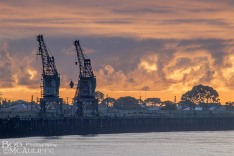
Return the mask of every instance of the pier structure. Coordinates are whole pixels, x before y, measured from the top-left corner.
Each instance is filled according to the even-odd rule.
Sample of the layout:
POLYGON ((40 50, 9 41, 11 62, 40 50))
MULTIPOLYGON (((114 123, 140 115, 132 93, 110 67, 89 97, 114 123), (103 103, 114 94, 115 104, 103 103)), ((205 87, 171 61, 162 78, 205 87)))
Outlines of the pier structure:
POLYGON ((41 119, 43 118, 37 119, 35 118, 23 120, 19 118, 4 119, 0 119, 0 138, 18 137, 35 136, 49 136, 72 135, 79 135, 98 134, 121 133, 151 132, 157 132, 180 131, 199 131, 230 130, 234 130, 234 117, 230 117, 190 117, 184 118, 178 117, 174 118, 166 117, 79 117, 67 118, 41 119))

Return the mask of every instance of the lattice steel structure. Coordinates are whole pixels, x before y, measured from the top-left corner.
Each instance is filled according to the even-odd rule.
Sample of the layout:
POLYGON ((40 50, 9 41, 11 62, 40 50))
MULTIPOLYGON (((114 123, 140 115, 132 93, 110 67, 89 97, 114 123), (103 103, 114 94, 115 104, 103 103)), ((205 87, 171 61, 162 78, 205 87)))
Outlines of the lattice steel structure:
POLYGON ((59 98, 60 78, 59 74, 57 71, 54 58, 53 56, 50 56, 43 38, 43 35, 38 35, 37 38, 37 40, 39 44, 38 51, 37 55, 40 55, 41 56, 43 69, 42 75, 41 94, 42 98, 40 98, 40 102, 41 110, 44 114, 45 113, 49 104, 53 104, 55 108, 57 113, 62 113, 62 103, 63 99, 61 98, 59 98))
MULTIPOLYGON (((85 58, 82 48, 81 48, 79 40, 74 41, 74 43, 77 55, 78 63, 76 62, 76 66, 78 64, 79 66, 79 74, 78 83, 74 99, 74 103, 77 107, 78 108, 76 112, 77 115, 79 116, 83 116, 84 109, 89 105, 92 109, 93 115, 98 115, 98 101, 95 97, 96 81, 95 75, 94 75, 91 64, 91 60, 85 58)), ((71 80, 70 86, 72 87, 75 85, 74 84, 71 80)))

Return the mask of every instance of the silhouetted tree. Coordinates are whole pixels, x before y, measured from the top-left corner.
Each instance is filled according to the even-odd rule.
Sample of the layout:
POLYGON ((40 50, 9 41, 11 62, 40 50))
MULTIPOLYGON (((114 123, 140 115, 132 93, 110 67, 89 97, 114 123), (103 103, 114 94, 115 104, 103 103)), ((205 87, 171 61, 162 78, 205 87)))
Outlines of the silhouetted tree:
POLYGON ((194 110, 196 106, 196 104, 190 101, 181 101, 177 104, 183 107, 181 108, 185 108, 189 107, 193 109, 194 110))
POLYGON ((232 106, 234 106, 234 102, 232 101, 228 101, 230 102, 226 102, 225 105, 232 106))
POLYGON ((163 102, 164 106, 160 109, 163 110, 177 110, 176 104, 170 101, 165 101, 163 102))
POLYGON ((153 105, 160 104, 161 103, 161 99, 159 98, 148 98, 143 101, 146 103, 148 104, 146 105, 153 105))
POLYGON ((219 96, 218 92, 211 87, 207 86, 199 85, 192 87, 192 90, 189 91, 182 95, 181 100, 183 101, 187 101, 195 104, 208 103, 219 103, 220 99, 219 101, 219 96))
POLYGON ((225 103, 225 107, 227 110, 231 110, 234 109, 234 102, 232 101, 227 102, 225 103))
POLYGON ((104 98, 104 93, 100 92, 101 91, 96 91, 95 94, 95 98, 98 99, 98 103, 102 102, 102 101, 104 98))
POLYGON ((125 96, 127 97, 122 97, 118 98, 116 102, 114 103, 114 107, 120 109, 139 109, 140 107, 139 103, 138 105, 138 100, 133 97, 129 96, 125 96))
POLYGON ((103 99, 101 104, 103 104, 109 107, 110 107, 114 105, 115 102, 116 104, 117 100, 114 98, 108 97, 104 99, 103 99))

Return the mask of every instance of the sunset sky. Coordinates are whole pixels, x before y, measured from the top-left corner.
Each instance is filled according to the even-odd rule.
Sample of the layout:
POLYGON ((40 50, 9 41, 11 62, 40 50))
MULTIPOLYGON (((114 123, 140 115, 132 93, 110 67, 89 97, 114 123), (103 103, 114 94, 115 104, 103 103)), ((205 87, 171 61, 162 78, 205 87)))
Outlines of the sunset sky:
POLYGON ((129 95, 137 98, 141 95, 143 99, 150 97, 159 97, 163 100, 174 100, 175 95, 179 101, 182 94, 189 90, 195 85, 201 84, 210 86, 219 91, 221 102, 234 101, 234 0, 198 0, 194 1, 184 0, 117 0, 99 0, 95 1, 87 0, 43 0, 39 1, 33 0, 0 0, 0 91, 3 97, 13 100, 21 99, 30 100, 31 96, 40 97, 40 82, 42 70, 41 58, 36 55, 39 46, 35 37, 39 34, 43 34, 48 48, 54 56, 56 65, 61 77, 61 84, 60 95, 64 98, 69 97, 71 102, 76 90, 68 88, 70 80, 77 82, 79 70, 75 65, 76 57, 73 41, 79 39, 85 52, 92 61, 93 69, 97 78, 97 89, 112 97, 125 96, 129 95))

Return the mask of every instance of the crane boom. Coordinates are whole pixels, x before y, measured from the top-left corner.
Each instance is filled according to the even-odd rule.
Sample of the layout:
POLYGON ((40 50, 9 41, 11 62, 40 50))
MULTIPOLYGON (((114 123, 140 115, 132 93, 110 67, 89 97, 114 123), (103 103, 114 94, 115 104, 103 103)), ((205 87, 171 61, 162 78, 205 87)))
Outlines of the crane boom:
POLYGON ((75 49, 76 47, 77 56, 79 64, 79 70, 80 72, 79 77, 83 77, 82 72, 83 74, 84 66, 84 61, 85 59, 82 48, 81 48, 79 40, 76 40, 74 43, 75 49))
POLYGON ((37 40, 39 44, 39 49, 37 55, 41 55, 43 68, 43 75, 58 75, 57 70, 55 64, 54 57, 52 56, 50 57, 45 43, 43 37, 43 35, 38 35, 37 38, 37 40))
POLYGON ((82 48, 81 48, 79 40, 76 40, 74 43, 75 49, 76 47, 77 56, 79 64, 80 73, 79 77, 94 77, 93 70, 92 71, 91 61, 90 59, 86 59, 84 56, 82 48))

